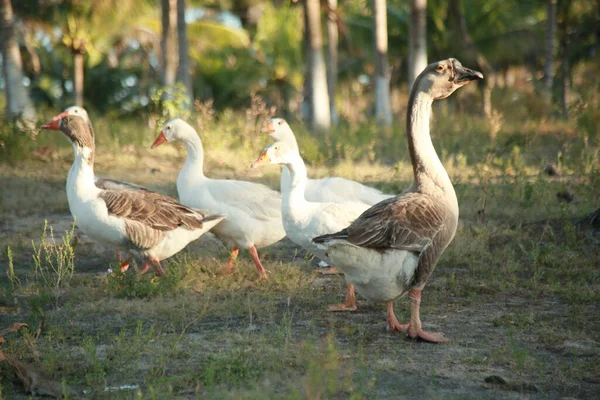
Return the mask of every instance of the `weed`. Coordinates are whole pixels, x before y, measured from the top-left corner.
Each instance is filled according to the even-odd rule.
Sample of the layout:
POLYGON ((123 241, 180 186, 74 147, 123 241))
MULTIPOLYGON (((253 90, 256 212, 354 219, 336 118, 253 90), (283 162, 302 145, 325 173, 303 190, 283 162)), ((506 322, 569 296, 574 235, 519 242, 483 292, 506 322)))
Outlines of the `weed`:
POLYGON ((37 286, 44 290, 50 291, 53 297, 55 306, 58 307, 60 297, 65 287, 68 286, 74 272, 74 249, 71 244, 74 234, 75 225, 73 224, 71 230, 67 230, 64 235, 60 244, 56 244, 52 227, 48 228, 48 223, 45 221, 42 235, 38 246, 32 240, 33 256, 33 277, 37 286))
POLYGON ((7 250, 8 268, 6 273, 11 285, 11 289, 14 291, 17 291, 21 289, 21 282, 15 273, 13 256, 11 247, 8 245, 7 250))
POLYGON ((167 267, 165 276, 161 277, 149 275, 143 276, 131 272, 127 273, 122 273, 117 269, 104 277, 104 289, 106 293, 119 298, 150 298, 162 295, 172 294, 179 284, 181 280, 179 272, 167 267))

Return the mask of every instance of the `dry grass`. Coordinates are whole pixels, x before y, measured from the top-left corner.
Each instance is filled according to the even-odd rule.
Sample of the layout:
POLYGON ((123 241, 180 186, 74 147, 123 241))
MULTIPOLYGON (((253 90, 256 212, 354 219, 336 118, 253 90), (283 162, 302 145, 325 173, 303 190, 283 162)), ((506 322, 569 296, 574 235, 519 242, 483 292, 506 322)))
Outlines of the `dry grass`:
MULTIPOLYGON (((106 276, 113 254, 82 238, 76 246, 75 274, 57 302, 32 277, 31 240, 38 240, 46 218, 58 234, 71 226, 63 183, 71 160, 70 149, 52 143, 51 162, 33 159, 12 165, 0 164, 0 239, 2 271, 8 268, 7 247, 20 285, 0 275, 2 327, 16 321, 28 322, 30 329, 6 339, 3 352, 39 366, 49 377, 90 398, 290 398, 294 399, 363 398, 596 398, 600 390, 599 356, 600 318, 599 233, 581 219, 600 205, 596 196, 600 191, 597 142, 578 136, 570 124, 555 124, 536 131, 533 124, 505 124, 493 138, 486 134, 486 123, 475 119, 445 119, 441 109, 434 140, 456 185, 462 217, 456 238, 441 259, 431 283, 424 292, 422 315, 426 328, 443 330, 453 341, 445 346, 414 343, 384 330, 384 306, 361 301, 358 313, 328 314, 326 306, 343 299, 343 278, 317 276, 310 258, 286 240, 263 251, 266 267, 274 271, 270 282, 255 284, 255 272, 247 254, 241 254, 234 276, 222 277, 217 274, 227 258, 226 249, 208 236, 165 263, 169 274, 160 280, 150 276, 106 276), (559 162, 560 176, 549 177, 540 172, 546 162, 559 162), (576 198, 570 203, 559 202, 555 194, 568 188, 576 198), (471 132, 465 137, 458 136, 456 126, 466 126, 471 132), (116 389, 131 384, 135 389, 116 389)), ((301 146, 306 142, 311 176, 340 175, 364 181, 391 192, 404 188, 411 180, 401 132, 391 138, 396 156, 373 146, 374 160, 390 158, 387 163, 369 162, 369 155, 361 152, 361 133, 348 133, 341 147, 331 142, 331 153, 339 162, 317 161, 330 150, 311 147, 311 138, 300 135, 301 146)), ((167 145, 155 152, 121 144, 124 153, 113 152, 115 144, 99 145, 96 174, 145 184, 153 189, 175 195, 175 180, 184 156, 181 150, 167 145)), ((207 175, 254 180, 277 188, 278 169, 248 170, 248 166, 266 141, 258 133, 247 147, 236 144, 237 136, 230 132, 207 145, 207 175)), ((27 398, 8 365, 0 362, 1 398, 27 398)), ((397 302, 400 319, 409 317, 404 299, 397 302)))

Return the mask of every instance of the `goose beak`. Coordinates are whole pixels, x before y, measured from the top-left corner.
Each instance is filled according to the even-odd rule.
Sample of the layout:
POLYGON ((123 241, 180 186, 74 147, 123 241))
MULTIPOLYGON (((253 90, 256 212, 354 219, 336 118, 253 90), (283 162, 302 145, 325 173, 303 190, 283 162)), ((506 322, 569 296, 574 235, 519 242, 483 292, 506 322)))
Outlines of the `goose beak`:
POLYGON ((159 134, 151 146, 151 149, 153 149, 168 141, 164 134, 162 130, 161 130, 159 134))
POLYGON ((62 117, 67 116, 69 115, 68 111, 63 111, 63 112, 53 117, 53 121, 62 119, 62 117))
POLYGON ((466 84, 471 81, 484 78, 481 72, 466 68, 461 65, 455 65, 454 68, 455 75, 454 79, 454 83, 461 84, 466 84))
POLYGON ((42 125, 41 128, 41 129, 45 129, 58 131, 60 128, 60 123, 61 119, 59 117, 57 120, 55 116, 52 121, 42 125))
POLYGON ((257 160, 251 164, 251 168, 255 168, 258 166, 264 165, 270 163, 270 158, 267 153, 267 150, 264 150, 257 160))
POLYGON ((274 123, 271 121, 269 121, 266 125, 264 129, 263 128, 263 133, 270 135, 271 134, 275 132, 274 123))

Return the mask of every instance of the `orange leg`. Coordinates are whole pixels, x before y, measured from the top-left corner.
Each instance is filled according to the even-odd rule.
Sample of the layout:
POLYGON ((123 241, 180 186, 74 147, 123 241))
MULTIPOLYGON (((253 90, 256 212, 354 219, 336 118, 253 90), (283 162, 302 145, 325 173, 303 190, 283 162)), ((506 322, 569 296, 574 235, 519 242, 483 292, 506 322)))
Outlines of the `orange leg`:
POLYGON ((121 273, 124 273, 129 269, 130 265, 129 260, 123 258, 121 253, 118 249, 116 252, 116 257, 120 264, 120 269, 121 273))
POLYGON ((253 244, 253 246, 249 248, 250 255, 254 262, 258 273, 259 278, 258 280, 268 279, 268 275, 272 272, 264 268, 260 260, 256 247, 253 244))
POLYGON ((391 301, 387 303, 387 330, 391 332, 394 331, 406 332, 408 328, 409 324, 400 324, 395 315, 393 308, 393 302, 391 301))
POLYGON ((239 253, 239 249, 238 247, 234 247, 234 248, 230 254, 230 257, 226 265, 221 271, 221 275, 227 275, 232 273, 233 271, 233 265, 236 260, 239 253))
MULTIPOLYGON (((411 289, 409 293, 411 304, 411 317, 410 322, 407 326, 398 324, 399 328, 406 332, 408 337, 414 339, 418 338, 425 341, 433 343, 440 343, 449 342, 449 339, 445 338, 442 333, 432 332, 427 332, 423 331, 420 316, 420 312, 421 290, 415 290, 411 289)), ((388 303, 388 312, 391 306, 388 303)), ((389 325, 389 313, 388 315, 388 327, 389 325)))
POLYGON ((348 284, 346 294, 346 298, 343 304, 333 305, 328 307, 328 311, 356 311, 358 308, 356 299, 355 288, 353 284, 348 284))
POLYGON ((155 270, 157 276, 164 276, 165 272, 158 259, 158 258, 155 257, 150 259, 146 260, 138 274, 144 274, 148 272, 151 266, 153 266, 155 270))

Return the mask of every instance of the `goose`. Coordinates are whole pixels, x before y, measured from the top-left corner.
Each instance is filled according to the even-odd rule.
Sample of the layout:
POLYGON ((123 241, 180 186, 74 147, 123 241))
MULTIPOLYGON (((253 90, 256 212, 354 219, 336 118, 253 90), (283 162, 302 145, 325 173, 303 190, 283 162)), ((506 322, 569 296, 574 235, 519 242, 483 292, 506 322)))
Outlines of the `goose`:
POLYGON ((281 217, 281 194, 261 184, 243 181, 211 179, 205 176, 203 168, 204 153, 202 143, 195 129, 182 119, 175 119, 166 123, 151 147, 153 149, 166 142, 182 141, 187 149, 187 158, 177 178, 177 190, 181 203, 191 207, 212 209, 228 218, 211 231, 218 237, 233 243, 234 246, 226 265, 222 271, 222 275, 231 273, 240 248, 248 249, 257 269, 259 281, 268 277, 269 272, 262 264, 257 249, 268 246, 282 239, 285 235, 281 217))
MULTIPOLYGON (((251 166, 253 168, 263 165, 272 164, 282 164, 290 171, 290 178, 287 182, 281 176, 281 183, 283 199, 281 209, 285 231, 289 239, 328 264, 332 263, 324 251, 313 243, 311 239, 316 236, 335 232, 345 227, 371 206, 359 201, 337 203, 333 202, 318 202, 308 201, 305 197, 305 189, 307 182, 307 171, 297 147, 288 141, 277 141, 268 146, 251 166)), ((330 306, 329 311, 353 311, 357 309, 354 286, 350 284, 347 288, 346 299, 343 304, 330 306)))
MULTIPOLYGON (((376 204, 381 201, 394 196, 390 194, 385 194, 378 190, 355 181, 339 177, 328 177, 319 179, 308 179, 306 183, 305 197, 307 201, 316 202, 346 202, 357 201, 371 205, 376 204)), ((268 121, 263 131, 276 141, 289 143, 293 147, 298 148, 297 140, 289 124, 283 118, 273 118, 268 121)), ((289 170, 284 165, 281 175, 281 186, 284 187, 291 180, 289 170)))
POLYGON ((206 216, 201 212, 180 204, 168 196, 146 190, 121 190, 101 189, 94 183, 94 153, 95 149, 93 137, 85 120, 81 116, 69 115, 43 125, 43 129, 60 131, 72 141, 75 157, 73 164, 68 174, 66 190, 70 210, 79 229, 97 241, 118 248, 133 252, 146 259, 139 273, 146 273, 152 265, 158 275, 165 275, 160 262, 182 250, 188 243, 199 238, 203 234, 222 221, 225 217, 217 214, 206 216))
POLYGON ((414 182, 405 192, 372 206, 352 223, 338 232, 315 237, 312 242, 321 248, 344 274, 347 280, 355 285, 359 293, 371 301, 387 303, 387 320, 388 330, 406 332, 408 337, 436 343, 449 341, 440 333, 425 332, 422 328, 420 313, 421 292, 431 276, 442 253, 455 236, 459 213, 458 201, 451 181, 436 152, 431 139, 429 123, 433 101, 445 99, 456 90, 474 80, 484 78, 480 72, 463 67, 458 60, 451 58, 428 65, 415 81, 409 97, 407 117, 407 135, 409 151, 414 173, 414 182), (399 323, 393 311, 393 301, 409 292, 411 307, 410 323, 404 325, 399 323))
MULTIPOLYGON (((94 175, 94 181, 97 187, 108 190, 149 190, 144 187, 133 184, 112 179, 100 178, 94 175)), ((83 118, 94 141, 95 141, 95 132, 87 111, 83 108, 78 106, 72 106, 67 108, 59 114, 53 117, 53 121, 58 120, 65 116, 70 115, 79 116, 83 118)))

